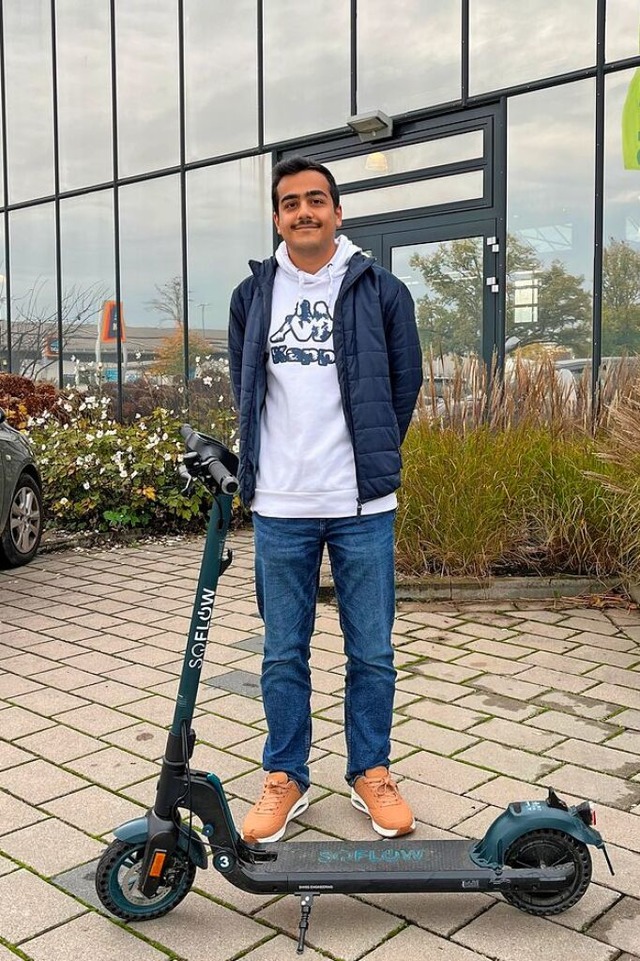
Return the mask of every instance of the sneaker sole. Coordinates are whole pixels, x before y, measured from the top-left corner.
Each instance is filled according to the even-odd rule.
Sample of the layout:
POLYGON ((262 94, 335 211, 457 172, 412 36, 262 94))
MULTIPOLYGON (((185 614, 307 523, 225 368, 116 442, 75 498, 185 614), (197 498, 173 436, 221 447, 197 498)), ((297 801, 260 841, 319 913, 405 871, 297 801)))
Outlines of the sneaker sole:
POLYGON ((387 838, 392 838, 410 833, 415 829, 415 819, 412 820, 411 826, 403 830, 399 829, 391 829, 380 826, 373 818, 366 804, 359 794, 352 787, 351 794, 351 802, 354 808, 365 814, 370 818, 373 829, 381 836, 387 838))
MULTIPOLYGON (((257 838, 255 842, 246 842, 249 843, 272 843, 278 841, 284 836, 288 823, 296 817, 306 811, 309 806, 309 800, 306 792, 292 807, 288 813, 284 823, 280 829, 272 835, 264 838, 257 838)), ((241 832, 241 837, 243 841, 247 840, 241 832)))

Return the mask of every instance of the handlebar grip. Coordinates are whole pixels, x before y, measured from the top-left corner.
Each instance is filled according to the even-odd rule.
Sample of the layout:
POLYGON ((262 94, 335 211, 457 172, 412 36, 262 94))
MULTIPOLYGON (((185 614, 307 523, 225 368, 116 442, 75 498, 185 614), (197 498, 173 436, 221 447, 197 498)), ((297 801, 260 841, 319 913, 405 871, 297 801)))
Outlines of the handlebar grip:
POLYGON ((218 460, 212 460, 207 466, 208 471, 211 476, 218 484, 223 493, 233 495, 239 490, 239 484, 237 478, 218 460))

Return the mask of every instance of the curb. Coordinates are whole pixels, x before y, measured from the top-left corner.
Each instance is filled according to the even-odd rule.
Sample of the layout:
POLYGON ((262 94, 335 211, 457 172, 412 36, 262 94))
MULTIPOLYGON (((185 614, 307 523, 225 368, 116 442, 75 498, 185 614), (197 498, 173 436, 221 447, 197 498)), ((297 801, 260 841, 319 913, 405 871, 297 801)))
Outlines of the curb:
MULTIPOLYGON (((640 604, 640 584, 626 583, 620 578, 592 578, 577 576, 533 576, 519 577, 511 576, 482 578, 462 577, 440 577, 434 575, 421 578, 399 577, 396 581, 396 600, 404 602, 454 602, 532 600, 536 599, 557 601, 563 598, 596 595, 617 591, 625 593, 636 603, 640 604)), ((45 531, 39 550, 42 555, 64 550, 114 547, 161 538, 136 531, 123 531, 117 533, 92 531, 68 533, 57 531, 45 531)), ((319 600, 325 602, 335 601, 335 591, 332 578, 325 576, 320 579, 319 600)))
MULTIPOLYGON (((637 603, 640 598, 640 584, 637 588, 637 598, 619 578, 592 578, 577 576, 550 576, 466 578, 428 576, 424 578, 399 578, 396 582, 396 600, 407 602, 430 601, 435 602, 502 601, 530 600, 535 599, 557 601, 563 598, 596 595, 622 590, 627 592, 637 603)), ((335 601, 335 589, 332 581, 326 579, 321 581, 319 599, 326 601, 335 601)))

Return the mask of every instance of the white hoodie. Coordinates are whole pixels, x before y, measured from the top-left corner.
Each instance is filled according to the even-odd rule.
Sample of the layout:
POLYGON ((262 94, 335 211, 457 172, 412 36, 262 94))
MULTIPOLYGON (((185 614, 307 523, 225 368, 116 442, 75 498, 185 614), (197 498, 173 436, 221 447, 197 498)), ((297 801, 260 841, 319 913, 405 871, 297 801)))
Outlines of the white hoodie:
MULTIPOLYGON (((261 416, 259 464, 252 509, 264 516, 300 518, 339 517, 356 515, 359 507, 353 450, 342 406, 333 345, 333 315, 336 299, 350 259, 359 249, 342 234, 337 240, 335 257, 314 275, 295 268, 283 241, 275 252, 278 265, 274 282, 271 321, 267 345, 267 393, 261 416)), ((396 495, 392 494, 362 505, 363 515, 396 508, 396 495)))

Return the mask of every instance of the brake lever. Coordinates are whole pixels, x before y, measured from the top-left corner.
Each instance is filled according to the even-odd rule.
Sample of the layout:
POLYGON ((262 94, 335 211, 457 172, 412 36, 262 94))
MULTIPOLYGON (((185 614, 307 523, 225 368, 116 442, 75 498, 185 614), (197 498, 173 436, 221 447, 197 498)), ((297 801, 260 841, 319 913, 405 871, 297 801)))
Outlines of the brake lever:
POLYGON ((194 483, 194 479, 184 464, 180 464, 178 468, 178 473, 181 478, 186 482, 184 487, 181 492, 182 494, 186 494, 190 492, 192 488, 194 483))

